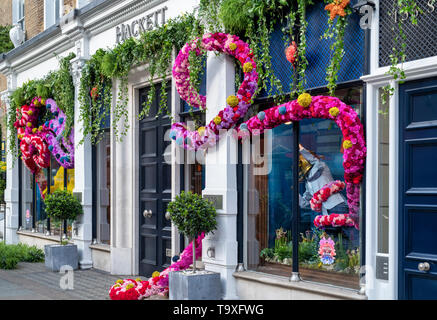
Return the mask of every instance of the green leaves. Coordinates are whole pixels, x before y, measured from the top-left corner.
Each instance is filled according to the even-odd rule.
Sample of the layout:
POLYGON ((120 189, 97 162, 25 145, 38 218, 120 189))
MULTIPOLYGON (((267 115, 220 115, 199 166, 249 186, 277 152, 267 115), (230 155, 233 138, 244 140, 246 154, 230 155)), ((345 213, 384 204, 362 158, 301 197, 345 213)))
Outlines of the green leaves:
POLYGON ((81 204, 78 199, 74 197, 72 193, 66 190, 57 190, 51 194, 47 196, 44 202, 46 207, 46 211, 49 217, 59 220, 75 220, 77 216, 83 213, 83 209, 81 204))
POLYGON ((13 43, 11 42, 9 34, 10 30, 13 27, 8 25, 9 26, 0 26, 0 53, 5 53, 13 49, 14 47, 13 43))
POLYGON ((185 193, 183 190, 180 195, 176 196, 175 200, 168 204, 167 210, 170 214, 171 219, 181 233, 193 239, 202 232, 208 233, 215 230, 217 226, 216 215, 216 211, 212 203, 208 200, 203 198, 199 195, 189 192, 185 193))

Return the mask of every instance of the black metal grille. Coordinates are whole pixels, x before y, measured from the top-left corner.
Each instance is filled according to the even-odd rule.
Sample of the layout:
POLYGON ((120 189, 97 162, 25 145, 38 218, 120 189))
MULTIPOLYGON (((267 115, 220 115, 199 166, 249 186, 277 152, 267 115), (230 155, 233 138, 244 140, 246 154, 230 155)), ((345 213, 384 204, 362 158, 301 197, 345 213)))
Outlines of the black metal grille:
POLYGON ((417 5, 423 10, 423 14, 418 14, 418 25, 412 25, 408 17, 404 15, 394 14, 393 9, 397 0, 384 0, 380 1, 379 36, 380 47, 379 58, 379 63, 380 67, 391 65, 390 54, 392 54, 393 47, 400 48, 401 43, 396 44, 394 35, 399 33, 398 25, 395 19, 405 19, 403 25, 403 29, 407 37, 406 42, 406 61, 417 60, 437 55, 437 0, 433 6, 431 1, 426 0, 416 1, 417 5))

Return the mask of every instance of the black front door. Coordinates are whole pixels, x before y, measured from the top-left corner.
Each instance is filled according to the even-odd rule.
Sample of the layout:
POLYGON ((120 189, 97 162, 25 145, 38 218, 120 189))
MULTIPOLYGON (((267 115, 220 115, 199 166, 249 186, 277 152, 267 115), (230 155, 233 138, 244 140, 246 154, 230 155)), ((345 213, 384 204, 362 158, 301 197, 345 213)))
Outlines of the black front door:
MULTIPOLYGON (((159 98, 160 86, 156 87, 156 96, 153 102, 147 117, 140 121, 139 128, 139 199, 140 230, 139 235, 140 247, 140 275, 149 276, 155 271, 161 271, 170 265, 171 259, 171 223, 165 216, 167 205, 171 199, 171 165, 165 163, 164 156, 165 152, 169 153, 171 151, 165 149, 170 145, 170 141, 164 141, 164 135, 171 125, 170 119, 165 113, 157 116, 160 97, 159 98)), ((147 98, 149 88, 140 89, 139 96, 140 111, 147 98)), ((168 87, 167 94, 168 109, 170 110, 170 91, 168 87)))
POLYGON ((400 131, 399 138, 400 144, 399 201, 399 299, 437 299, 437 78, 427 80, 413 81, 400 85, 400 120, 400 131))

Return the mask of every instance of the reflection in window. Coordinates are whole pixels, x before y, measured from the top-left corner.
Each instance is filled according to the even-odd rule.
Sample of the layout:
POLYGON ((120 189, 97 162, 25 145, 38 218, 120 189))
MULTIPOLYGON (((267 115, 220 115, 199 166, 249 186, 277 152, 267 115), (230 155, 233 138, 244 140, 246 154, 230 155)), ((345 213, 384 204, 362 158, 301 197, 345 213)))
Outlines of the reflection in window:
MULTIPOLYGON (((337 180, 344 181, 343 156, 342 144, 343 140, 341 131, 334 121, 321 119, 301 120, 299 141, 301 149, 299 159, 293 159, 293 123, 283 124, 263 134, 261 140, 261 155, 264 160, 263 166, 271 168, 266 172, 255 172, 258 166, 253 164, 248 166, 248 173, 246 177, 247 193, 247 259, 248 269, 290 277, 292 269, 292 210, 293 193, 296 189, 299 193, 300 216, 299 223, 299 248, 298 257, 299 271, 303 280, 316 281, 359 290, 360 249, 360 231, 351 227, 338 228, 329 227, 318 229, 314 227, 313 220, 318 214, 348 213, 346 190, 332 196, 323 204, 321 213, 312 211, 309 202, 314 194, 328 183, 337 180), (293 161, 300 161, 299 186, 293 186, 292 173, 293 161)), ((361 105, 361 89, 348 89, 337 92, 337 96, 358 112, 361 105)))
POLYGON ((97 207, 97 223, 98 227, 97 234, 97 242, 110 245, 110 213, 111 209, 110 204, 110 191, 111 187, 110 172, 111 158, 110 135, 109 131, 105 131, 102 139, 97 146, 97 159, 98 181, 98 190, 97 197, 99 205, 97 207))

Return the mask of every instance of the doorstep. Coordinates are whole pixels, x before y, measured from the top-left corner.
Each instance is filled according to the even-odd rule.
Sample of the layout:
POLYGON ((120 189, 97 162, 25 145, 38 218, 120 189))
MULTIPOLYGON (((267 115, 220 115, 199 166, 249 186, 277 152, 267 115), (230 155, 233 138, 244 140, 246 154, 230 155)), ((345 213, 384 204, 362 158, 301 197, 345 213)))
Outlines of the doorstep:
POLYGON ((275 287, 279 287, 293 291, 304 291, 313 294, 329 297, 336 299, 357 300, 367 300, 367 296, 360 294, 355 290, 333 286, 326 284, 322 284, 306 281, 290 282, 289 278, 253 271, 244 271, 240 272, 234 272, 233 276, 238 280, 238 279, 250 282, 255 282, 275 287))

